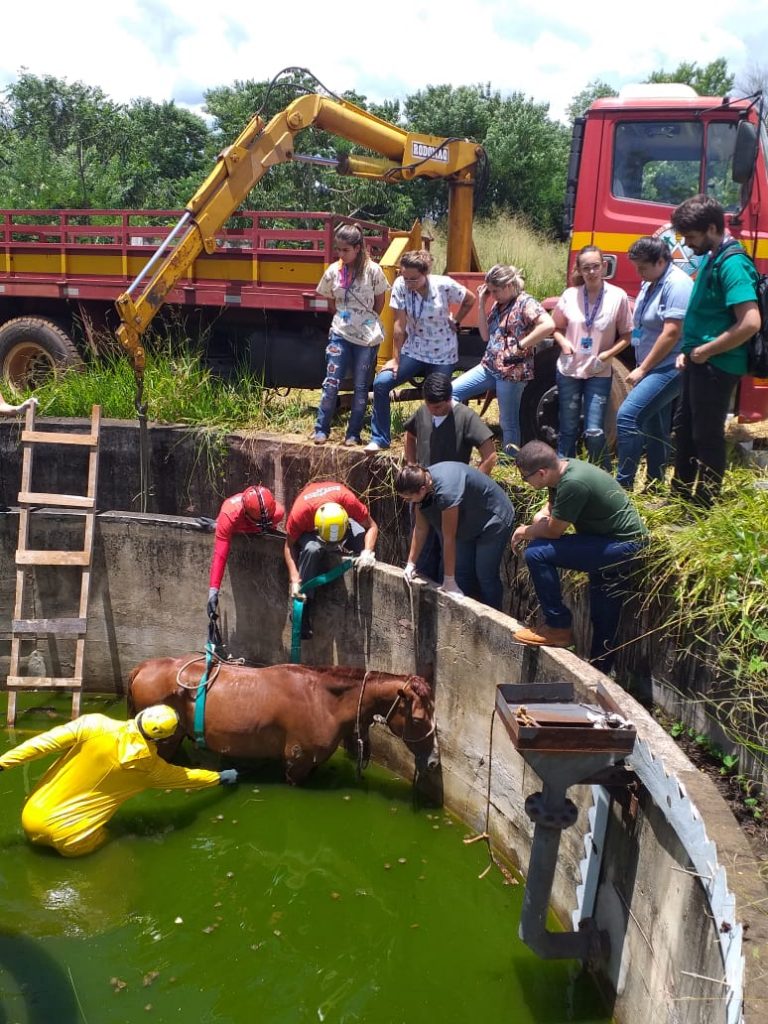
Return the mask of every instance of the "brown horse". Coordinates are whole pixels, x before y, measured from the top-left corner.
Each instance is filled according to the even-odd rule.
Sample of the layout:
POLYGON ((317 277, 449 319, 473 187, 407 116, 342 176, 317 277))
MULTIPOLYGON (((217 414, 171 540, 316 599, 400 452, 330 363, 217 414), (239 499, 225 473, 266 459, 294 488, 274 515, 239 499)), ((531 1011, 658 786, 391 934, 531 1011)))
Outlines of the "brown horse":
MULTIPOLYGON (((404 676, 356 668, 320 667, 292 664, 256 668, 217 661, 210 673, 205 703, 204 742, 214 752, 244 758, 283 760, 287 782, 298 784, 317 766, 327 760, 342 742, 362 767, 369 757, 368 731, 375 720, 384 724, 416 754, 417 770, 436 764, 434 711, 430 685, 420 676, 404 676)), ((180 730, 160 748, 163 756, 170 760, 185 736, 194 737, 195 701, 204 667, 204 658, 189 655, 178 658, 147 659, 130 673, 128 702, 131 713, 161 702, 174 707, 180 715, 180 730)))

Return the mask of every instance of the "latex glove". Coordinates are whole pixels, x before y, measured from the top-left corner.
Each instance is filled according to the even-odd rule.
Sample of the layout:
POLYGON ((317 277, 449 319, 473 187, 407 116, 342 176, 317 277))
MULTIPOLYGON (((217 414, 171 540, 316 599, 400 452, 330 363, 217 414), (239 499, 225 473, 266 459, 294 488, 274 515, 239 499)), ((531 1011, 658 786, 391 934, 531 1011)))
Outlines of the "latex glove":
POLYGON ((357 558, 355 563, 357 569, 362 570, 372 569, 375 565, 376 561, 375 554, 372 550, 363 550, 357 558))
POLYGON ((410 584, 414 581, 417 575, 416 565, 412 562, 408 562, 403 571, 403 575, 406 582, 410 584))
POLYGON ((453 595, 458 598, 462 598, 465 596, 463 592, 456 583, 455 577, 446 575, 443 579, 443 582, 440 588, 444 593, 453 595))
POLYGON ((303 602, 306 601, 306 595, 301 592, 301 582, 291 582, 290 587, 290 593, 291 599, 296 599, 303 602))
POLYGON ((210 618, 218 618, 218 611, 219 589, 215 587, 210 587, 209 591, 207 607, 207 613, 210 618))
POLYGON ((593 361, 592 370, 593 376, 601 373, 605 366, 605 362, 596 356, 593 361))
POLYGON ((215 529, 216 523, 217 522, 213 519, 205 516, 201 516, 196 519, 199 526, 203 529, 207 531, 211 531, 215 529))
POLYGON ((234 769, 224 769, 219 774, 219 785, 235 785, 239 780, 239 773, 234 769))

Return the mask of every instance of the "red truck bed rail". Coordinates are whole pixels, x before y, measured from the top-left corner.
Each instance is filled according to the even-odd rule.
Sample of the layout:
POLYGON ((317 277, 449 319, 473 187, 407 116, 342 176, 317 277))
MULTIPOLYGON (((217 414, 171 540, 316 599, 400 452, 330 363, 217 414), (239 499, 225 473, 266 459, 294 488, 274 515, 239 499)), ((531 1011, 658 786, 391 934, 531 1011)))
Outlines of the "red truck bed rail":
MULTIPOLYGON (((183 210, 0 210, 0 295, 8 296, 114 301, 130 284, 172 230, 183 210)), ((241 211, 217 234, 217 253, 200 256, 169 295, 168 302, 190 306, 238 306, 245 308, 302 310, 327 307, 314 291, 325 266, 333 259, 333 233, 338 224, 352 222, 363 228, 371 254, 378 259, 389 244, 389 229, 383 225, 321 212, 241 211)))

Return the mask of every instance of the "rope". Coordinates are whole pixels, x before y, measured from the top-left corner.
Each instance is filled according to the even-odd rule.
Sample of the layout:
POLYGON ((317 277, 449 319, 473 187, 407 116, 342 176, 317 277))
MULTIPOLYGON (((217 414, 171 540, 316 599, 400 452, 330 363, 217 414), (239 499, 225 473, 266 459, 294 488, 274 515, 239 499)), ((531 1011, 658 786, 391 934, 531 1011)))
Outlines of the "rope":
MULTIPOLYGON (((301 627, 305 601, 296 595, 293 599, 291 649, 291 663, 300 663, 301 657, 301 627)), ((336 580, 349 570, 354 564, 352 559, 345 559, 329 570, 301 584, 300 593, 305 594, 312 590, 336 580)))
POLYGON ((143 514, 148 511, 150 482, 150 457, 148 436, 147 403, 142 401, 144 381, 143 372, 136 369, 135 373, 136 377, 136 389, 135 404, 139 425, 139 459, 140 481, 140 509, 143 514))
POLYGON ((358 755, 356 769, 356 774, 359 780, 366 765, 364 754, 364 743, 361 733, 361 712, 363 696, 370 672, 366 670, 361 686, 358 701, 356 716, 355 731, 357 738, 357 745, 358 755))

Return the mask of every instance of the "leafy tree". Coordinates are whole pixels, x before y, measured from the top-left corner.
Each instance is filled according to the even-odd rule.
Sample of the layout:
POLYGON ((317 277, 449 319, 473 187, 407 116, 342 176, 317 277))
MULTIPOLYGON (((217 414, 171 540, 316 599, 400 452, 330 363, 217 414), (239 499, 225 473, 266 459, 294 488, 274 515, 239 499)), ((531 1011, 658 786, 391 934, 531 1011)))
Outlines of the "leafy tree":
POLYGON ((706 96, 725 96, 733 90, 734 82, 734 75, 729 72, 725 58, 719 58, 704 67, 700 67, 696 62, 682 62, 672 73, 661 70, 653 72, 646 81, 650 83, 682 83, 687 84, 694 88, 699 95, 706 96))
POLYGON ((594 100, 618 95, 617 91, 611 86, 600 79, 593 79, 585 88, 575 95, 566 110, 569 120, 572 124, 577 118, 583 116, 594 100))

